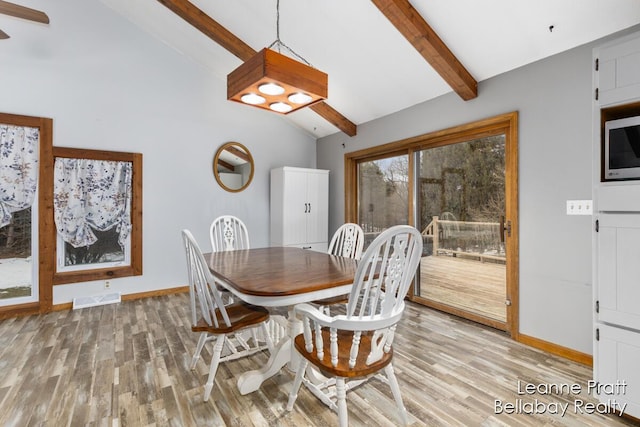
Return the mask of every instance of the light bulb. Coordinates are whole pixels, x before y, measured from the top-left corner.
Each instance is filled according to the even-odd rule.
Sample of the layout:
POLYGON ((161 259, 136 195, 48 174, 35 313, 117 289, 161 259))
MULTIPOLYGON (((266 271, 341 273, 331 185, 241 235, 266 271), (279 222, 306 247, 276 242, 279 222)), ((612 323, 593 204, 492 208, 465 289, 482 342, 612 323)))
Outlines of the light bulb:
POLYGON ((259 86, 258 89, 261 93, 268 95, 280 95, 284 93, 285 89, 279 85, 274 83, 266 83, 259 86))
POLYGON ((288 100, 293 103, 296 104, 306 104, 312 101, 312 97, 304 93, 298 92, 290 95, 289 94, 288 100))
POLYGON ((269 105, 270 109, 282 113, 286 113, 292 110, 292 108, 290 105, 283 102, 274 102, 269 105))
POLYGON ((242 94, 241 101, 248 104, 255 105, 261 104, 266 102, 265 98, 259 95, 252 93, 248 93, 243 95, 242 94))

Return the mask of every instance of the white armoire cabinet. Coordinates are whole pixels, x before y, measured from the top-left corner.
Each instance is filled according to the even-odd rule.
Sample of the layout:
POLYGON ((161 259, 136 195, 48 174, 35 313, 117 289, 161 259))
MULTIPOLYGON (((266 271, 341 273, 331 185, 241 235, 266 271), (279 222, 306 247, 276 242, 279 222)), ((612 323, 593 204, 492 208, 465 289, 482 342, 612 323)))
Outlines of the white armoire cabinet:
POLYGON ((610 408, 640 419, 640 370, 637 365, 640 360, 640 180, 609 180, 603 175, 604 158, 605 122, 640 115, 640 32, 608 43, 594 50, 593 155, 593 198, 594 216, 593 239, 594 267, 593 271, 594 343, 593 365, 594 369, 594 383, 600 385, 592 392, 610 408))
POLYGON ((271 170, 270 215, 270 234, 271 246, 292 246, 324 252, 328 250, 328 203, 329 171, 292 167, 282 167, 271 170))

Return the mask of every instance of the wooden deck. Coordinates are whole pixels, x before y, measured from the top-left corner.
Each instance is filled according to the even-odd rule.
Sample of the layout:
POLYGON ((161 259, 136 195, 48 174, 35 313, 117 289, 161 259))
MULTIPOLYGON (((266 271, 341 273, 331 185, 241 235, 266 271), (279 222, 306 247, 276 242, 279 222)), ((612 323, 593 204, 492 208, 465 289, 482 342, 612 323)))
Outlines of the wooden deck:
POLYGON ((420 296, 424 298, 485 317, 503 322, 506 322, 506 268, 504 264, 493 263, 448 256, 428 256, 422 258, 420 266, 420 296))

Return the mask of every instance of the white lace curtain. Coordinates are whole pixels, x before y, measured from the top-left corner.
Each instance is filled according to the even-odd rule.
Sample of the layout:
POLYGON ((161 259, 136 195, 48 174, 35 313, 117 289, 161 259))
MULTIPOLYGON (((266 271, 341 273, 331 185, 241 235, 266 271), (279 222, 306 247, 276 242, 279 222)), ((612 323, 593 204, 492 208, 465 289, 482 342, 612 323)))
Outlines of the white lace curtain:
POLYGON ((0 229, 11 222, 12 213, 29 208, 33 203, 37 187, 38 167, 38 155, 39 129, 19 126, 0 124, 0 229))
POLYGON ((91 246, 97 239, 92 229, 105 232, 116 226, 119 233, 119 243, 123 247, 131 229, 132 175, 132 162, 127 162, 65 158, 57 157, 54 164, 54 218, 57 229, 64 241, 75 247, 91 246))

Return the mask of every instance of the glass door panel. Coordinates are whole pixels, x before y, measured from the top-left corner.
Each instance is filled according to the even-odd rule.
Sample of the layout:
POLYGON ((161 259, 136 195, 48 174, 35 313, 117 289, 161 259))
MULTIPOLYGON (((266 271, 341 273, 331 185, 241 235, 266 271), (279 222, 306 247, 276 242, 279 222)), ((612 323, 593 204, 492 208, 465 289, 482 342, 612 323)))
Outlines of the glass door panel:
POLYGON ((506 255, 504 237, 505 193, 505 135, 497 135, 423 150, 417 153, 416 161, 417 173, 417 224, 424 237, 425 248, 420 267, 419 285, 415 288, 415 295, 431 303, 436 307, 460 315, 470 313, 472 317, 488 318, 495 322, 506 323, 506 255))
POLYGON ((4 227, 0 228, 0 306, 20 304, 22 303, 36 301, 38 293, 36 276, 34 267, 35 263, 32 256, 34 253, 33 242, 38 240, 33 237, 36 233, 32 230, 33 212, 37 212, 36 204, 28 208, 20 211, 14 212, 10 223, 4 227))
POLYGON ((401 224, 408 224, 408 215, 409 209, 408 200, 409 188, 408 155, 403 155, 362 162, 358 164, 358 221, 365 233, 365 241, 364 250, 382 231, 391 226, 401 224))

